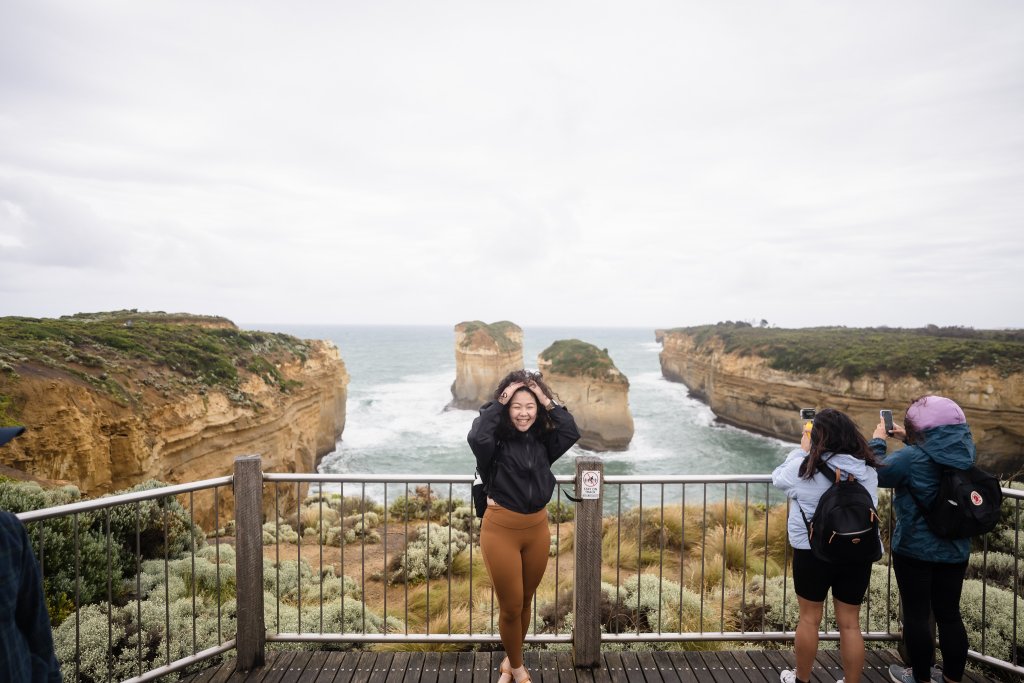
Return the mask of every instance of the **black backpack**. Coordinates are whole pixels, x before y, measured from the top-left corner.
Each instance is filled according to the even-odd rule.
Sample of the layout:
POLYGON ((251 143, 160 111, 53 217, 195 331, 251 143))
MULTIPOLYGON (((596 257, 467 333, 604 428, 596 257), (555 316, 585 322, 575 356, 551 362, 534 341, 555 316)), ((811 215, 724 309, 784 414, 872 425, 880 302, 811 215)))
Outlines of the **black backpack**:
MULTIPOLYGON (((882 557, 882 547, 879 532, 879 516, 869 493, 862 484, 851 475, 844 477, 842 470, 832 469, 819 460, 817 464, 818 471, 834 482, 821 496, 810 522, 797 502, 798 509, 805 522, 812 551, 819 560, 832 563, 873 563, 882 557)), ((802 469, 806 468, 808 459, 805 457, 802 469)))
MULTIPOLYGON (((973 465, 967 469, 963 470, 934 463, 941 469, 937 494, 930 507, 925 506, 909 486, 907 489, 932 533, 942 539, 960 539, 985 534, 992 530, 1000 520, 1002 493, 1000 482, 995 476, 973 465)), ((930 458, 928 451, 918 446, 930 458)))

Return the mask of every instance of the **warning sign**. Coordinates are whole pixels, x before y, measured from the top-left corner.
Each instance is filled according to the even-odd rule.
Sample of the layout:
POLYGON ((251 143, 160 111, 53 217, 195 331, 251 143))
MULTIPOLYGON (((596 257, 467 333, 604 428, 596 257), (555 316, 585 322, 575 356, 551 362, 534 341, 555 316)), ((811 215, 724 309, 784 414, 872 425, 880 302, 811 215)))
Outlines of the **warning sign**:
POLYGON ((592 471, 584 470, 581 475, 581 499, 599 499, 600 495, 601 477, 600 471, 592 471))

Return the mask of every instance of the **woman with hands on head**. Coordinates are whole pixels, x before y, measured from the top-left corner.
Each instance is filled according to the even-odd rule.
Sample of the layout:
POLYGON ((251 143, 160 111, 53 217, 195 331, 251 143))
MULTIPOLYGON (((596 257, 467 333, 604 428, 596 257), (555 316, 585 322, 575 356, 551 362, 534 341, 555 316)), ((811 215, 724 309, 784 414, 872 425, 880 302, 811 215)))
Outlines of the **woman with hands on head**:
POLYGON ((481 524, 480 547, 499 602, 499 632, 507 657, 501 662, 499 683, 524 683, 531 680, 522 660, 522 646, 529 629, 532 599, 547 567, 550 539, 546 506, 555 488, 555 479, 550 466, 581 437, 570 412, 554 400, 554 394, 542 379, 541 373, 518 370, 509 374, 500 382, 492 400, 483 405, 468 434, 468 440, 483 480, 488 483, 488 505, 481 524))

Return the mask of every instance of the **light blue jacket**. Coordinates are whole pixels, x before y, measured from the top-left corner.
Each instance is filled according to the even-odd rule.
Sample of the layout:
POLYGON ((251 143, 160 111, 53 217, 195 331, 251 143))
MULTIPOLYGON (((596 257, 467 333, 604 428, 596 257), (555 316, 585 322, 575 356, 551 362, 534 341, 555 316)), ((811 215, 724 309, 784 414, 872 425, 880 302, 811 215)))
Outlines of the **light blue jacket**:
MULTIPOLYGON (((785 492, 792 501, 789 512, 788 525, 788 535, 791 546, 800 549, 810 549, 807 527, 801 514, 801 509, 808 520, 812 518, 822 494, 831 487, 832 482, 823 474, 817 471, 811 479, 805 479, 799 476, 799 469, 807 453, 800 448, 796 448, 788 454, 786 460, 773 471, 772 480, 774 485, 785 492)), ((878 481, 875 468, 868 466, 865 461, 848 454, 825 454, 824 459, 825 465, 851 475, 865 487, 877 509, 877 491, 878 481)))
POLYGON ((896 524, 891 543, 891 552, 920 560, 944 563, 959 563, 968 561, 970 550, 970 539, 941 539, 931 532, 908 490, 910 486, 917 497, 926 507, 930 505, 937 494, 941 469, 935 463, 960 469, 968 469, 976 460, 975 445, 967 424, 934 427, 924 432, 924 439, 921 444, 927 452, 917 445, 909 445, 886 456, 886 442, 882 439, 872 439, 869 444, 885 465, 878 470, 878 482, 880 486, 893 489, 893 509, 896 515, 896 524))

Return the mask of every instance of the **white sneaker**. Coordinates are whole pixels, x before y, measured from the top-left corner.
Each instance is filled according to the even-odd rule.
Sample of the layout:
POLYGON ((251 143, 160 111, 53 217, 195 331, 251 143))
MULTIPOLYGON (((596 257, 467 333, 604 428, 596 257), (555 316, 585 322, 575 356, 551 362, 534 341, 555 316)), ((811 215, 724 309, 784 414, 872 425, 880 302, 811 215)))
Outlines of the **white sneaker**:
POLYGON ((797 678, 795 672, 795 670, 791 670, 787 669, 780 672, 780 679, 781 683, 797 683, 797 678))

